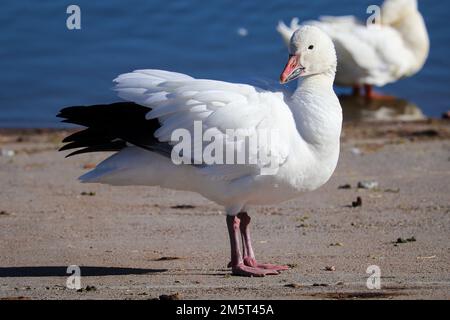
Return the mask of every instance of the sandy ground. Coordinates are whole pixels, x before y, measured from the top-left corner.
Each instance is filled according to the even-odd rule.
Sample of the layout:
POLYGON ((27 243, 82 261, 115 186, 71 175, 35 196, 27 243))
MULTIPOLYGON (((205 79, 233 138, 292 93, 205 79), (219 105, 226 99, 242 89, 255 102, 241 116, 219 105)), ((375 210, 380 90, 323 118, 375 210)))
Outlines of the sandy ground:
POLYGON ((292 268, 279 275, 262 278, 247 278, 231 276, 226 266, 229 258, 229 246, 222 208, 195 194, 165 190, 155 187, 115 187, 81 184, 75 179, 106 154, 88 155, 64 159, 64 154, 56 152, 65 131, 38 131, 0 130, 0 149, 16 151, 14 156, 0 156, 0 298, 45 299, 153 299, 165 294, 179 293, 180 297, 188 299, 343 299, 347 298, 410 299, 450 299, 450 122, 436 120, 404 124, 346 124, 344 131, 341 157, 336 173, 325 187, 278 206, 254 208, 250 213, 253 218, 253 237, 259 261, 289 264, 292 268), (78 291, 65 288, 69 264, 81 266, 83 291, 78 291), (381 268, 381 290, 368 290, 366 268, 375 264, 381 268), (356 184, 364 180, 375 180, 380 184, 377 190, 357 189, 356 184), (398 238, 408 239, 414 237, 416 241, 395 244, 398 238), (351 207, 358 196, 362 199, 362 207, 351 207), (351 189, 338 189, 344 184, 351 184, 351 189), (327 267, 334 266, 335 271, 326 271, 327 267))

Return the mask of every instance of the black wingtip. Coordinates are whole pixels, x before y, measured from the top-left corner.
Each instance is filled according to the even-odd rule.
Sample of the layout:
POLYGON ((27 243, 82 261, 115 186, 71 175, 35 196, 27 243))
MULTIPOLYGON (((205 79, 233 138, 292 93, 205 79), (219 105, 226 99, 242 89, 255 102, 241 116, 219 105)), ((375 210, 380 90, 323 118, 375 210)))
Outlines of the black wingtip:
POLYGON ((145 116, 151 109, 147 107, 130 102, 117 102, 119 103, 103 104, 88 106, 72 106, 63 108, 55 115, 64 123, 79 125, 86 128, 71 134, 64 138, 62 142, 67 143, 58 150, 63 151, 71 149, 79 149, 65 156, 67 158, 78 154, 91 152, 118 151, 126 147, 128 142, 134 145, 147 149, 158 141, 154 138, 154 133, 160 125, 157 119, 150 120, 146 120, 145 116))
POLYGON ((84 150, 88 148, 84 148, 84 149, 77 150, 65 156, 65 158, 68 158, 75 155, 84 153, 89 152, 84 150))

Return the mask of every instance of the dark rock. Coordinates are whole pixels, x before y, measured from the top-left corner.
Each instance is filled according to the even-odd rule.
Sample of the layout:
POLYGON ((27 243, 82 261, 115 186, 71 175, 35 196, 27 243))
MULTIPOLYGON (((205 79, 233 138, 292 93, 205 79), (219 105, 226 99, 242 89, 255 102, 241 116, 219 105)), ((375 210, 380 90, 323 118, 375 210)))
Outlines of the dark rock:
POLYGON ((362 205, 362 199, 359 195, 356 200, 357 201, 353 201, 352 203, 352 207, 361 207, 362 205))
POLYGON ((292 283, 284 285, 284 287, 295 288, 300 288, 301 286, 300 284, 296 283, 292 283))
POLYGON ((159 300, 181 300, 181 296, 177 291, 177 293, 169 295, 161 295, 159 296, 159 300))
POLYGON ((192 205, 174 205, 176 206, 171 206, 172 209, 192 209, 196 207, 192 205))
POLYGON ((397 239, 395 243, 398 244, 402 244, 410 242, 415 242, 416 240, 417 239, 413 236, 414 237, 406 238, 407 239, 401 238, 401 237, 397 239))
POLYGON ((85 191, 81 192, 81 195, 84 196, 94 196, 97 194, 94 192, 83 192, 85 191))

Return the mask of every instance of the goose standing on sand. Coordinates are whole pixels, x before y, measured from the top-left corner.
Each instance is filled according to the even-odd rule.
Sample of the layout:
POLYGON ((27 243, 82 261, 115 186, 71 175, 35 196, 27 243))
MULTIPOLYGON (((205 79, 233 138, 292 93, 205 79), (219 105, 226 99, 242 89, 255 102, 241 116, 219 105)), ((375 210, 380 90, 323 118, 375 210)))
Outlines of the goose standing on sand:
MULTIPOLYGON (((385 0, 381 8, 381 23, 366 25, 359 22, 354 16, 334 17, 321 17, 320 21, 310 21, 303 23, 317 26, 327 33, 332 39, 335 45, 338 59, 338 66, 335 84, 342 86, 351 86, 355 95, 359 95, 363 85, 367 98, 383 97, 374 93, 372 86, 382 86, 413 75, 423 67, 429 52, 429 40, 427 30, 423 18, 418 9, 417 0, 385 0)), ((278 24, 277 29, 284 41, 288 44, 291 36, 296 29, 300 27, 295 17, 288 28, 282 21, 278 24)))
MULTIPOLYGON (((117 151, 93 170, 80 177, 82 182, 101 183, 112 185, 135 185, 158 186, 180 190, 194 191, 225 207, 231 247, 231 261, 229 265, 234 275, 251 276, 261 276, 278 273, 287 266, 257 263, 253 250, 249 230, 250 217, 247 213, 248 206, 272 204, 295 198, 303 192, 318 188, 330 178, 337 164, 339 153, 342 113, 338 99, 332 89, 337 60, 333 43, 329 37, 317 27, 305 26, 296 31, 292 37, 289 48, 289 59, 280 77, 281 84, 299 78, 298 87, 292 96, 285 96, 280 92, 265 91, 249 85, 198 79, 179 73, 157 70, 139 70, 118 76, 115 80, 118 95, 129 102, 104 105, 69 107, 61 110, 58 116, 66 122, 88 127, 65 138, 66 145, 60 150, 80 148, 69 155, 98 151, 117 151), (251 141, 255 137, 259 144, 249 152, 258 161, 235 164, 199 161, 188 164, 175 164, 173 153, 179 140, 173 138, 172 133, 181 128, 194 136, 197 129, 209 132, 226 147, 244 141, 229 136, 229 130, 242 130, 251 141), (277 132, 269 142, 261 136, 266 132, 277 132), (259 155, 270 152, 270 163, 260 159, 259 155), (241 254, 239 243, 241 237, 243 250, 241 254), (196 129, 196 122, 202 124, 196 129), (274 170, 263 171, 269 167, 274 170)), ((194 158, 187 152, 180 155, 189 161, 194 158)), ((207 147, 203 141, 200 147, 205 154, 207 147)))

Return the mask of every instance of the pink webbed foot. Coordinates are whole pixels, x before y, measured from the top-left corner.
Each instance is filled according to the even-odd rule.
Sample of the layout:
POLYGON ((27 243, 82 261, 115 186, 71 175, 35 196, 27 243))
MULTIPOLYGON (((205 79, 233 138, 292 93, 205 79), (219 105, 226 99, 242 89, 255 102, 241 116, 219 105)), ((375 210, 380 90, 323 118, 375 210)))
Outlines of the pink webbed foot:
MULTIPOLYGON (((284 265, 264 264, 259 263, 254 259, 247 257, 245 258, 244 259, 244 265, 250 267, 268 270, 282 271, 290 269, 289 268, 289 267, 284 265)), ((231 261, 230 261, 227 266, 229 268, 233 267, 232 266, 231 261)))
POLYGON ((267 275, 277 275, 280 273, 278 272, 279 271, 260 268, 250 267, 252 266, 247 266, 242 263, 232 267, 232 273, 233 275, 250 277, 263 277, 267 275))
POLYGON ((268 270, 281 271, 288 270, 289 268, 290 267, 282 265, 266 264, 262 264, 257 262, 256 259, 248 257, 245 257, 244 260, 244 264, 247 266, 260 269, 268 270))

